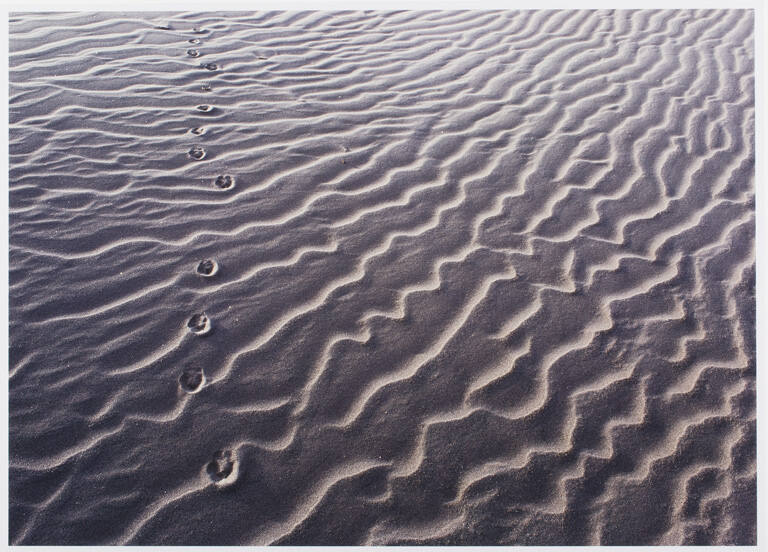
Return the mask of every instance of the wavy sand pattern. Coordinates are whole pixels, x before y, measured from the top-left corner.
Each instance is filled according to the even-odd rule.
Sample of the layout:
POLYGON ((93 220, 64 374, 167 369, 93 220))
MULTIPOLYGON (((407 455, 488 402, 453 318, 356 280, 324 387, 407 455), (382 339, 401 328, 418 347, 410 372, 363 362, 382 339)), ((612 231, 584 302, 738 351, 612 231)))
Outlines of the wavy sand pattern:
POLYGON ((10 541, 19 544, 748 544, 755 543, 754 119, 752 11, 607 11, 11 14, 10 27, 10 541))

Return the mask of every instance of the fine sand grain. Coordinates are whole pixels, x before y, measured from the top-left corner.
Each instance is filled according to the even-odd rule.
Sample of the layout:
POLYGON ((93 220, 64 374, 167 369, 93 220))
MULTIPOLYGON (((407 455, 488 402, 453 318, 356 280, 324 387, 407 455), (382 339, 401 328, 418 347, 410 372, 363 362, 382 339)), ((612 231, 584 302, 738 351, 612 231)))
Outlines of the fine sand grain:
POLYGON ((447 544, 480 545, 755 544, 756 535, 753 12, 744 10, 10 14, 10 541, 14 544, 260 545, 447 544))

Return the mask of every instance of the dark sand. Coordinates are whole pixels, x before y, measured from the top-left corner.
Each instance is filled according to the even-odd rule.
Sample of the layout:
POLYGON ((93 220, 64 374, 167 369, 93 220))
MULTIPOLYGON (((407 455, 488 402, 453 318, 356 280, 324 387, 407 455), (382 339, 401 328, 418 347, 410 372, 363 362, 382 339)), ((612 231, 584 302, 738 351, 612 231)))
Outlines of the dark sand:
POLYGON ((755 333, 753 13, 736 11, 602 11, 135 14, 11 14, 10 48, 10 542, 16 544, 755 544, 755 333))

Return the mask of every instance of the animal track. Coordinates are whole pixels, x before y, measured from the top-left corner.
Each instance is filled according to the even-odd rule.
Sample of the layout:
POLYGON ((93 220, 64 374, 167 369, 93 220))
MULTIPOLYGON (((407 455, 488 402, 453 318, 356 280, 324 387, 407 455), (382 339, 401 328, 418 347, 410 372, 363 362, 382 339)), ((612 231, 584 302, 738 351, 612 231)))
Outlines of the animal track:
POLYGON ((181 389, 187 393, 192 394, 197 393, 203 386, 205 382, 205 375, 201 369, 185 369, 179 377, 179 385, 181 389))
POLYGON ((193 27, 192 31, 197 34, 204 34, 208 32, 206 29, 204 29, 197 27, 193 27))
POLYGON ((200 135, 205 134, 206 130, 204 127, 195 127, 190 130, 190 133, 197 135, 200 135))
POLYGON ((221 175, 216 178, 214 183, 218 188, 223 189, 231 189, 234 185, 234 178, 228 175, 221 175))
POLYGON ((211 91, 211 85, 206 83, 206 84, 201 85, 201 90, 206 91, 211 91))
POLYGON ((212 328, 210 320, 204 313, 194 314, 187 322, 187 326, 191 332, 196 335, 203 336, 209 334, 212 328))
POLYGON ((187 49, 187 54, 191 57, 198 57, 200 56, 200 52, 198 50, 194 49, 189 49, 188 51, 187 49))
POLYGON ((200 40, 196 38, 193 38, 188 40, 188 42, 191 44, 198 44, 201 42, 200 40))
POLYGON ((195 109, 201 112, 210 112, 214 109, 213 106, 207 105, 208 104, 204 104, 202 105, 197 105, 195 109))
POLYGON ((235 467, 235 461, 231 450, 219 450, 214 453, 213 458, 206 466, 206 471, 209 477, 214 483, 218 483, 222 482, 228 478, 232 477, 234 478, 233 474, 235 467))
POLYGON ((218 273, 218 265, 216 261, 211 259, 207 259, 200 261, 196 268, 196 272, 200 275, 206 277, 211 277, 218 273))
POLYGON ((204 64, 201 64, 201 68, 202 67, 210 71, 214 71, 218 69, 219 68, 217 64, 213 63, 208 63, 204 64))
POLYGON ((189 150, 187 154, 191 158, 195 160, 201 160, 205 157, 206 153, 204 149, 198 146, 195 146, 189 150))

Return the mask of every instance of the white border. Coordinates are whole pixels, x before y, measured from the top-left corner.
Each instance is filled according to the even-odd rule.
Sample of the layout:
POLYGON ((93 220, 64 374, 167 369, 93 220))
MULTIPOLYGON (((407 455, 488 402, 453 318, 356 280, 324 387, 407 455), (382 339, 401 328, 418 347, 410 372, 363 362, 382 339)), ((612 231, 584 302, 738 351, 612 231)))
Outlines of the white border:
POLYGON ((213 4, 209 1, 197 0, 168 0, 160 1, 144 0, 104 2, 89 0, 32 0, 28 2, 9 0, 9 11, 163 11, 182 12, 199 11, 204 12, 227 11, 259 11, 280 10, 284 11, 317 10, 331 11, 336 10, 453 10, 462 9, 483 10, 500 9, 617 9, 740 9, 759 8, 760 0, 702 0, 698 1, 682 0, 613 1, 607 0, 585 0, 581 2, 564 0, 451 0, 447 1, 425 0, 417 2, 405 0, 326 0, 322 1, 302 0, 224 0, 213 4))
POLYGON ((755 148, 756 162, 755 182, 756 216, 756 346, 757 433, 757 543, 765 544, 768 533, 768 523, 766 523, 766 468, 765 461, 768 450, 765 439, 760 438, 766 433, 762 429, 768 418, 768 401, 766 395, 768 388, 765 384, 765 377, 761 375, 761 367, 765 367, 768 360, 766 351, 768 320, 766 316, 766 279, 762 277, 768 269, 768 242, 766 234, 768 227, 764 218, 768 213, 768 196, 764 187, 766 171, 765 165, 768 158, 768 145, 766 141, 765 113, 767 93, 765 79, 767 46, 766 31, 768 24, 768 14, 761 1, 755 16, 755 58, 756 90, 755 102, 756 140, 755 148), (763 521, 761 529, 761 512, 763 521))

